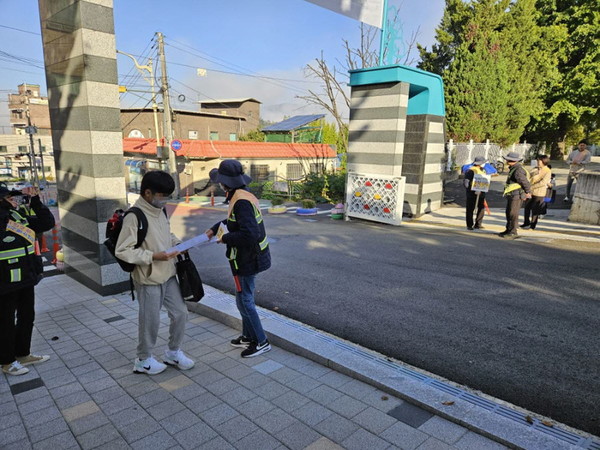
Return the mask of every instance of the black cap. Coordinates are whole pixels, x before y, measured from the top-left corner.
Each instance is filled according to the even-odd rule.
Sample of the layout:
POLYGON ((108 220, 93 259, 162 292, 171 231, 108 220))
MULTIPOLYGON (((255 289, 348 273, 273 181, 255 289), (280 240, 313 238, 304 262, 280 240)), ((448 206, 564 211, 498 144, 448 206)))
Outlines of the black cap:
POLYGON ((23 195, 21 191, 8 189, 7 185, 3 183, 1 184, 0 185, 0 198, 3 198, 9 196, 23 195))

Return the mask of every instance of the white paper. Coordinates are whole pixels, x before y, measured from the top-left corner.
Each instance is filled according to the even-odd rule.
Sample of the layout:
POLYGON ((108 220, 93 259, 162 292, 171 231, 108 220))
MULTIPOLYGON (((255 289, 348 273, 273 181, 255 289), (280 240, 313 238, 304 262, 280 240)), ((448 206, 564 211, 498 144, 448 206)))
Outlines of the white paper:
POLYGON ((165 251, 167 253, 171 253, 177 251, 182 252, 188 250, 193 247, 210 242, 208 236, 204 233, 181 243, 175 246, 170 248, 165 251))

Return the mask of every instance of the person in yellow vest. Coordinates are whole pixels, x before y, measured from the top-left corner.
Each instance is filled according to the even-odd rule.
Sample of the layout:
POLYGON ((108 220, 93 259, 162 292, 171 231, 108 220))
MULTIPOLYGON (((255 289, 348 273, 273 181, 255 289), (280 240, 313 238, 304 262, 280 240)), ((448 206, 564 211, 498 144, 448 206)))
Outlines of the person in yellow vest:
POLYGON ((35 316, 34 302, 35 298, 34 288, 42 278, 43 266, 41 259, 35 252, 35 234, 50 230, 55 224, 55 219, 47 207, 42 204, 37 189, 29 186, 21 191, 10 190, 4 185, 0 185, 0 290, 2 294, 0 301, 0 362, 3 372, 9 375, 23 375, 29 372, 27 365, 44 362, 50 358, 46 355, 35 355, 30 353, 31 341, 35 316), (33 214, 28 214, 19 209, 23 196, 31 196, 30 205, 33 214))
POLYGON ((517 152, 510 152, 504 157, 509 167, 509 171, 504 191, 504 195, 507 199, 506 214, 506 229, 497 235, 503 238, 510 239, 516 239, 518 236, 517 229, 518 231, 519 214, 523 200, 531 198, 531 188, 527 173, 520 163, 522 158, 517 152))
POLYGON ((549 157, 545 155, 542 155, 537 157, 537 166, 530 171, 530 180, 532 197, 525 203, 524 214, 524 222, 520 227, 524 229, 535 229, 540 215, 542 214, 547 190, 551 180, 551 169, 548 167, 549 157))
POLYGON ((227 244, 226 255, 229 260, 236 286, 236 304, 242 318, 242 334, 230 342, 233 347, 246 348, 240 353, 243 358, 255 357, 270 350, 270 345, 257 312, 254 297, 256 275, 271 267, 271 259, 266 232, 258 200, 246 187, 251 181, 250 177, 244 173, 241 163, 236 160, 223 160, 217 169, 210 172, 212 182, 220 183, 223 190, 229 193, 229 203, 227 219, 217 223, 205 232, 208 238, 219 237, 217 242, 227 244), (222 230, 225 226, 227 231, 222 230))
POLYGON ((464 185, 466 189, 466 224, 468 230, 479 229, 483 229, 482 223, 485 212, 485 192, 480 192, 478 196, 476 192, 472 190, 473 179, 475 174, 485 175, 486 171, 482 167, 486 161, 484 157, 479 156, 474 159, 473 165, 466 171, 464 178, 464 185), (473 214, 477 205, 477 210, 475 222, 473 220, 473 214))

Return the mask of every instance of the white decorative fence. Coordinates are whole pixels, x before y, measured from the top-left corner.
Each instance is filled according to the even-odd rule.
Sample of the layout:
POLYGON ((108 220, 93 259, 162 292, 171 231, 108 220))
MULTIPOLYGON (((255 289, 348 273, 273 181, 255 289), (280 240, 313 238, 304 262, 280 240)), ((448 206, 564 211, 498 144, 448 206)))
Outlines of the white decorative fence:
POLYGON ((402 218, 405 187, 405 177, 387 177, 379 175, 360 174, 352 172, 348 174, 348 180, 346 194, 346 212, 347 216, 387 223, 394 225, 400 225, 402 218))
POLYGON ((492 164, 499 160, 509 152, 517 152, 526 159, 531 159, 535 154, 537 147, 535 144, 521 143, 504 148, 498 144, 492 143, 488 140, 484 143, 474 143, 472 140, 467 143, 455 143, 451 138, 447 144, 447 153, 448 157, 447 161, 446 170, 451 171, 453 167, 461 167, 465 164, 471 163, 476 156, 482 156, 492 164))

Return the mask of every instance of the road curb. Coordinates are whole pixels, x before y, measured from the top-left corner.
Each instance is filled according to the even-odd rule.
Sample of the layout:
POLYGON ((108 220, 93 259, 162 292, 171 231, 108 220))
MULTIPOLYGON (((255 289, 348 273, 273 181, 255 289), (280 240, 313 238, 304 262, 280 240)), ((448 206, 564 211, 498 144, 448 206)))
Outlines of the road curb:
MULTIPOLYGON (((266 309, 258 308, 264 328, 273 344, 300 356, 307 358, 349 376, 374 386, 379 389, 511 448, 524 449, 591 449, 600 448, 600 440, 549 419, 524 411, 517 407, 470 390, 393 360, 382 355, 308 326, 266 309), (542 422, 551 422, 553 426, 547 426, 542 422)), ((188 309, 237 329, 241 329, 241 322, 233 296, 205 285, 206 297, 199 303, 188 303, 188 309)))

